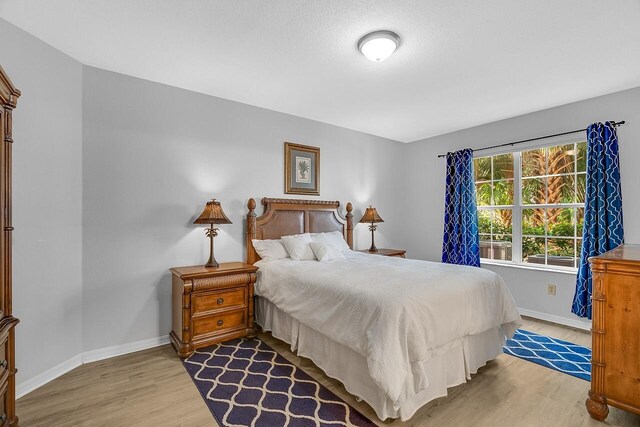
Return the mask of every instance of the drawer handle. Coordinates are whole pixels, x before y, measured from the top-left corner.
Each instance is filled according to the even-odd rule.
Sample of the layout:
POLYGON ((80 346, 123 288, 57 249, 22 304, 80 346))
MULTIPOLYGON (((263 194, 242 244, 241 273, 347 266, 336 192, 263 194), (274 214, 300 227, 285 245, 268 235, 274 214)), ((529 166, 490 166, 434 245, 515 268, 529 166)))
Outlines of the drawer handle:
POLYGON ((217 326, 222 326, 224 322, 223 321, 222 319, 221 319, 217 321, 217 326))
POLYGON ((224 303, 224 299, 221 297, 217 299, 217 303, 218 305, 222 305, 224 303))
POLYGON ((0 363, 0 367, 6 369, 8 365, 8 361, 6 360, 2 360, 0 363))

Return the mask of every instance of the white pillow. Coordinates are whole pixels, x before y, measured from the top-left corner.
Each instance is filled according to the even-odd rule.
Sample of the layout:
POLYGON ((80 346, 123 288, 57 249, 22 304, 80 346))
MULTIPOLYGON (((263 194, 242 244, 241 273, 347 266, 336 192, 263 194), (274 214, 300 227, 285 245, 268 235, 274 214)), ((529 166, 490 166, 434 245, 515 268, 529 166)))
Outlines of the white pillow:
POLYGON ((254 248, 258 254, 263 260, 267 261, 281 259, 290 257, 284 246, 281 240, 262 240, 252 239, 252 243, 254 248))
POLYGON ((321 243, 330 244, 336 247, 340 252, 350 250, 350 248, 344 238, 342 232, 338 231, 332 231, 334 232, 315 233, 311 235, 311 241, 321 243))
POLYGON ((309 245, 318 260, 322 262, 329 261, 346 258, 342 251, 339 250, 335 245, 317 242, 310 242, 309 245))
POLYGON ((309 244, 312 241, 309 233, 294 235, 282 236, 281 240, 289 255, 292 260, 312 260, 316 259, 314 254, 309 244))

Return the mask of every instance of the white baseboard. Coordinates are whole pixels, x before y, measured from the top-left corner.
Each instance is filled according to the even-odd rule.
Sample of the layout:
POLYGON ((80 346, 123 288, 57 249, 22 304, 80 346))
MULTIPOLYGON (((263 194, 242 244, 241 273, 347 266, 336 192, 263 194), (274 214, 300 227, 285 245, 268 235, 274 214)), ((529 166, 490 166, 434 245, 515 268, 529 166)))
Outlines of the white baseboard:
POLYGON ((574 319, 545 313, 527 309, 518 308, 520 314, 526 316, 555 323, 580 329, 590 331, 591 327, 591 321, 583 320, 576 318, 574 319))
POLYGON ((53 367, 38 375, 16 385, 16 398, 19 398, 44 385, 54 379, 82 365, 82 355, 79 354, 53 367))
POLYGON ((166 335, 120 345, 112 346, 86 352, 79 354, 60 364, 36 376, 16 385, 16 398, 19 398, 42 386, 68 372, 84 364, 106 359, 164 345, 169 343, 169 337, 166 335))
POLYGON ((152 338, 129 343, 103 348, 82 353, 82 363, 84 364, 106 359, 139 351, 167 344, 169 343, 169 339, 168 335, 152 338))

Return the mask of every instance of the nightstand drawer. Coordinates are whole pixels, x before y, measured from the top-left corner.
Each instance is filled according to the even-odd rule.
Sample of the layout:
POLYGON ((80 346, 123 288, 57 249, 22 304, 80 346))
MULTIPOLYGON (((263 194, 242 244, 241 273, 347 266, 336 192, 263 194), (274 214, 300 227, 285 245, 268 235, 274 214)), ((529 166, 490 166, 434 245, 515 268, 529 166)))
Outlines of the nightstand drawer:
POLYGON ((192 302, 194 315, 207 312, 234 307, 240 308, 246 306, 247 296, 247 289, 245 287, 228 290, 209 292, 198 294, 192 294, 192 302))
POLYGON ((242 328, 246 328, 246 310, 243 309, 238 310, 198 317, 193 317, 193 338, 197 339, 202 336, 213 335, 229 330, 242 328))

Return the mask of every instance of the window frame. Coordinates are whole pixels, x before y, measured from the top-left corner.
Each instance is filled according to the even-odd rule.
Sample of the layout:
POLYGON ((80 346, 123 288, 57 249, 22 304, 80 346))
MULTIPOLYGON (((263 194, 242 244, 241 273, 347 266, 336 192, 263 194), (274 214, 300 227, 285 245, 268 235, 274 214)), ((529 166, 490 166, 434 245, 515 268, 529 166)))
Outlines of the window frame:
MULTIPOLYGON (((474 161, 479 158, 492 157, 508 154, 512 154, 514 167, 513 176, 513 205, 477 205, 478 215, 480 210, 493 211, 504 209, 512 209, 511 260, 503 260, 487 258, 480 258, 481 264, 485 264, 542 270, 558 272, 573 273, 577 272, 578 266, 570 267, 547 264, 548 258, 548 238, 557 238, 573 241, 576 257, 580 258, 580 254, 577 250, 578 241, 582 239, 582 231, 578 230, 577 209, 585 209, 585 201, 581 202, 565 203, 523 204, 522 195, 522 153, 529 150, 542 149, 572 144, 577 148, 577 144, 585 142, 583 137, 548 142, 542 145, 526 146, 516 151, 507 151, 491 152, 485 155, 473 157, 474 161), (574 217, 574 236, 549 236, 549 229, 545 226, 544 234, 536 236, 523 234, 522 226, 523 222, 522 214, 524 209, 545 209, 545 225, 546 223, 546 209, 561 209, 563 208, 572 208, 574 217), (522 244, 525 237, 545 238, 545 264, 530 263, 522 261, 522 244)), ((574 190, 577 197, 577 177, 581 174, 586 174, 586 171, 577 171, 577 161, 573 172, 550 175, 528 176, 524 178, 547 178, 551 176, 574 176, 574 190)), ((493 162, 492 160, 491 173, 491 180, 474 181, 474 187, 478 183, 495 182, 493 175, 493 162)), ((545 185, 545 194, 547 190, 548 181, 545 185)), ((491 200, 493 201, 493 187, 491 200)), ((493 229, 491 234, 493 243, 493 229)))

